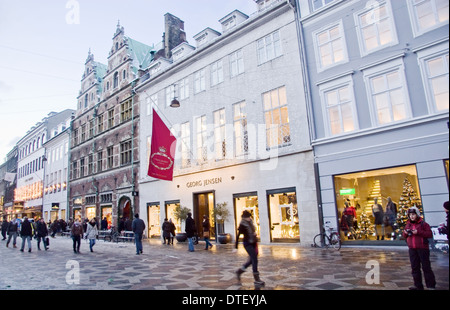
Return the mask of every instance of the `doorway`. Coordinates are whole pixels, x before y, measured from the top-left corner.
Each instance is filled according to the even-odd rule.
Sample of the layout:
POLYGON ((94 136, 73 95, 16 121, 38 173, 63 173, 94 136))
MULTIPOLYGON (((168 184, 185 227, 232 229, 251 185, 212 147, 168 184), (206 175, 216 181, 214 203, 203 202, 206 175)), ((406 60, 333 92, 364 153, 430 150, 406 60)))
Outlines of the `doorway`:
POLYGON ((211 227, 210 231, 211 235, 210 239, 215 240, 216 233, 215 220, 213 216, 213 212, 215 204, 215 192, 206 192, 204 193, 200 193, 194 194, 194 212, 193 216, 196 226, 199 237, 201 237, 201 233, 203 230, 202 224, 203 220, 203 215, 207 215, 209 219, 211 227))

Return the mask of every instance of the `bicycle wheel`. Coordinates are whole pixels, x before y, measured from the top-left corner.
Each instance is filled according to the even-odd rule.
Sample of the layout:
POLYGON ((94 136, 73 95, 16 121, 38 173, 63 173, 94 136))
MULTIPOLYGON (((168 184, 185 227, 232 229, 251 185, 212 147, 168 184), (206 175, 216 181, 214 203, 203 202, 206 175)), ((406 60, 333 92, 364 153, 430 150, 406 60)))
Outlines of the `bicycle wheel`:
POLYGON ((339 235, 336 233, 332 233, 330 236, 329 240, 329 244, 328 246, 333 248, 337 250, 340 250, 341 246, 341 241, 339 235))
POLYGON ((322 246, 322 234, 318 234, 314 237, 313 241, 313 245, 314 247, 318 247, 321 248, 322 246))

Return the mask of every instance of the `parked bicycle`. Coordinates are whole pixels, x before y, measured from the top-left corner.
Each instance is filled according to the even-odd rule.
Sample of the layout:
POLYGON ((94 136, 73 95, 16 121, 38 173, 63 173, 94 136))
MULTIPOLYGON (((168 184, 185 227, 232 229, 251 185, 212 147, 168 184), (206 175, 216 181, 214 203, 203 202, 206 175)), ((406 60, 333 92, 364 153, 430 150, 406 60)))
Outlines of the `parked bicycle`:
POLYGON ((331 222, 327 221, 326 223, 325 221, 325 227, 323 228, 323 232, 318 234, 314 237, 312 247, 316 247, 323 248, 321 247, 329 248, 333 248, 337 250, 340 250, 341 246, 341 240, 339 234, 339 233, 334 231, 333 227, 330 226, 331 222), (328 231, 329 233, 326 232, 328 231))

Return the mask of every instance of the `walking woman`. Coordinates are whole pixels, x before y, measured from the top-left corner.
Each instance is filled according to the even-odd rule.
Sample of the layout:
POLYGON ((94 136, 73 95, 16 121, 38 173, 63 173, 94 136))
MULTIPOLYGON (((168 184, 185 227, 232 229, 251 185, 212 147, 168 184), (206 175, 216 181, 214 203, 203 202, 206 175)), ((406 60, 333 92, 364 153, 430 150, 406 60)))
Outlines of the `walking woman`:
POLYGON ((251 217, 251 213, 247 211, 243 211, 241 220, 236 237, 236 243, 235 247, 238 248, 239 238, 242 233, 244 236, 243 243, 245 249, 249 256, 248 260, 243 266, 236 271, 237 276, 239 283, 241 280, 241 275, 245 272, 246 268, 252 265, 253 274, 254 278, 254 284, 257 286, 264 286, 265 282, 260 279, 260 275, 258 271, 258 249, 256 231, 253 221, 251 217))
POLYGON ((210 238, 210 222, 207 216, 205 215, 203 215, 203 220, 202 224, 203 230, 203 236, 206 243, 205 250, 208 250, 209 246, 211 249, 213 246, 209 240, 210 238))
POLYGON ((96 238, 98 234, 98 231, 97 224, 94 218, 87 224, 86 235, 86 239, 90 239, 89 240, 90 251, 93 252, 93 247, 95 244, 96 238))

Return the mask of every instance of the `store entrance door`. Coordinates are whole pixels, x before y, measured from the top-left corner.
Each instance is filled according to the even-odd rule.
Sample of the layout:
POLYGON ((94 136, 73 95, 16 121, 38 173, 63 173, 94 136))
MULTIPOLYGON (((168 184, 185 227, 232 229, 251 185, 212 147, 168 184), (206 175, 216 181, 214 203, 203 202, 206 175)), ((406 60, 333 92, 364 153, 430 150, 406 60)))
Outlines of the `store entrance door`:
POLYGON ((160 205, 158 204, 148 204, 147 207, 148 233, 148 237, 151 238, 160 238, 161 236, 160 214, 160 205))
POLYGON ((202 224, 203 222, 203 215, 207 215, 209 219, 211 227, 210 231, 211 235, 210 239, 215 241, 216 231, 215 222, 212 213, 214 209, 215 201, 215 196, 214 192, 208 192, 204 193, 200 193, 194 194, 194 212, 193 216, 199 236, 201 239, 201 234, 203 230, 202 224))

